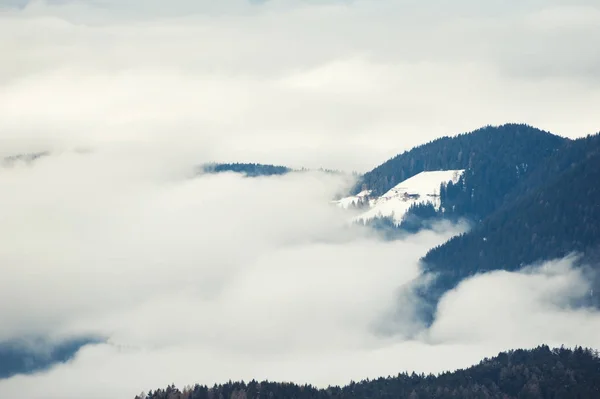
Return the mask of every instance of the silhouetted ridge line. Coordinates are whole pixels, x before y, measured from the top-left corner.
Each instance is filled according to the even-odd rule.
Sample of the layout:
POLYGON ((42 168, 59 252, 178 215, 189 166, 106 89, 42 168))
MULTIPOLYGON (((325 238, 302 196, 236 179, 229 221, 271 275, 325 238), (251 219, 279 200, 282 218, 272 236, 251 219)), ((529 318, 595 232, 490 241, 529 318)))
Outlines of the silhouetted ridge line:
POLYGON ((243 398, 247 399, 278 398, 310 399, 343 398, 405 398, 468 399, 475 398, 506 399, 529 398, 533 399, 568 398, 592 399, 600 397, 600 359, 597 351, 580 347, 569 349, 563 347, 551 349, 545 344, 531 350, 514 350, 499 353, 496 357, 483 359, 478 365, 467 368, 435 375, 401 373, 396 376, 350 383, 344 387, 332 386, 325 389, 319 389, 311 385, 302 385, 264 381, 234 382, 212 386, 198 385, 180 390, 173 385, 144 394, 139 395, 134 399, 190 399, 243 398))

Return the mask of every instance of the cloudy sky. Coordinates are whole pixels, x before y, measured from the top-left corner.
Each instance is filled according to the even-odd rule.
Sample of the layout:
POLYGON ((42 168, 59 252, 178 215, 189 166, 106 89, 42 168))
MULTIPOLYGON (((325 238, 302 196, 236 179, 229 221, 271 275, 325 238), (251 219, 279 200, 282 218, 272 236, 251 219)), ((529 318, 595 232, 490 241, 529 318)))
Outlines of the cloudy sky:
POLYGON ((268 1, 210 0, 54 0, 44 1, 1 0, 0 25, 0 110, 0 137, 6 147, 96 145, 108 142, 153 143, 186 149, 211 159, 260 161, 302 166, 364 171, 405 149, 434 138, 469 131, 487 124, 525 122, 570 138, 598 131, 597 112, 600 102, 600 8, 597 1, 552 0, 432 1, 397 0, 339 1, 272 0, 268 1))
POLYGON ((0 155, 48 149, 54 153, 31 164, 0 169, 0 265, 0 342, 42 338, 50 343, 81 336, 99 336, 103 343, 84 346, 71 362, 40 373, 0 380, 0 397, 53 398, 131 398, 139 392, 174 382, 180 385, 242 379, 276 379, 327 385, 411 370, 433 372, 467 366, 504 349, 542 344, 599 346, 600 314, 567 306, 570 298, 586 295, 588 281, 564 259, 518 273, 499 272, 473 278, 444 296, 432 327, 424 328, 415 314, 419 305, 411 293, 412 281, 420 277, 418 260, 427 250, 463 230, 464 226, 445 226, 395 242, 384 242, 374 232, 348 228, 348 215, 327 202, 352 183, 343 178, 312 173, 249 180, 231 175, 189 177, 193 166, 204 161, 244 161, 363 171, 416 144, 492 124, 521 121, 571 138, 598 131, 600 100, 600 8, 596 1, 432 1, 384 0, 355 1, 241 0, 198 1, 118 0, 45 1, 0 0, 0 155))

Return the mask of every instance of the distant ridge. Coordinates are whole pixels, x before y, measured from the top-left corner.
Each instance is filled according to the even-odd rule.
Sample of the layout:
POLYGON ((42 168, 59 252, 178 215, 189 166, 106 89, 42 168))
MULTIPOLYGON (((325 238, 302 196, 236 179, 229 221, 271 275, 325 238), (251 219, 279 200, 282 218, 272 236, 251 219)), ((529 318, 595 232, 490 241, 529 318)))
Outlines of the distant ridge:
POLYGON ((410 374, 405 372, 393 377, 380 378, 350 383, 344 387, 332 386, 322 389, 309 385, 299 385, 292 383, 280 383, 267 381, 233 382, 212 386, 198 385, 180 390, 173 385, 144 394, 137 395, 134 399, 166 399, 253 398, 352 399, 425 398, 448 399, 506 399, 529 398, 533 399, 548 398, 587 398, 591 399, 600 397, 600 359, 597 351, 580 347, 572 349, 561 348, 551 349, 545 344, 531 350, 518 349, 499 353, 496 357, 483 359, 478 365, 438 375, 410 374))
POLYGON ((253 163, 209 163, 201 166, 199 171, 202 173, 219 173, 230 172, 241 173, 248 177, 283 175, 292 171, 292 169, 287 167, 274 165, 253 163))
MULTIPOLYGON (((432 226, 434 221, 468 219, 471 223, 472 229, 429 251, 422 259, 423 270, 437 277, 421 294, 430 306, 430 313, 426 317, 431 320, 440 297, 465 279, 476 274, 496 270, 516 271, 524 266, 564 257, 572 253, 582 255, 577 265, 584 265, 600 272, 600 133, 575 140, 566 139, 527 125, 507 124, 496 127, 489 126, 454 137, 444 137, 402 153, 365 174, 354 190, 362 190, 361 202, 371 204, 374 198, 379 198, 379 193, 400 178, 436 168, 464 167, 465 171, 458 180, 441 183, 439 190, 440 207, 416 204, 407 210, 400 223, 386 214, 368 224, 383 231, 388 238, 401 237, 405 230, 414 231, 432 226), (368 193, 369 199, 365 200, 364 193, 368 193)), ((594 273, 589 296, 582 304, 600 306, 600 273, 594 273)))
MULTIPOLYGON (((214 162, 201 165, 199 169, 199 173, 208 173, 213 174, 230 172, 239 173, 249 177, 267 176, 282 175, 293 172, 307 172, 312 170, 307 168, 293 169, 285 166, 277 165, 254 163, 218 163, 214 162)), ((320 168, 315 170, 322 173, 335 174, 345 174, 343 171, 321 168, 320 168)))
POLYGON ((503 203, 505 197, 524 176, 531 172, 545 159, 564 145, 570 140, 524 124, 506 124, 497 127, 487 126, 468 133, 463 133, 453 137, 446 136, 416 147, 394 157, 364 174, 352 191, 352 195, 365 190, 370 190, 374 196, 380 196, 397 184, 423 171, 450 170, 466 170, 463 177, 464 191, 459 200, 455 201, 454 213, 458 216, 479 220, 487 216, 503 203), (483 191, 474 189, 484 185, 488 188, 483 191), (516 167, 520 168, 517 176, 516 167))
MULTIPOLYGON (((600 272, 600 133, 568 143, 563 149, 544 161, 539 168, 520 184, 499 209, 469 231, 429 251, 423 259, 424 269, 438 275, 432 294, 437 298, 464 279, 477 273, 495 270, 516 270, 523 266, 566 256, 573 252, 582 255, 580 262, 600 272)), ((600 273, 596 273, 596 280, 591 282, 595 294, 590 300, 596 305, 600 304, 600 273)))
POLYGON ((51 155, 49 151, 43 151, 39 152, 18 154, 6 156, 1 159, 2 166, 12 166, 18 162, 31 163, 40 158, 51 155))

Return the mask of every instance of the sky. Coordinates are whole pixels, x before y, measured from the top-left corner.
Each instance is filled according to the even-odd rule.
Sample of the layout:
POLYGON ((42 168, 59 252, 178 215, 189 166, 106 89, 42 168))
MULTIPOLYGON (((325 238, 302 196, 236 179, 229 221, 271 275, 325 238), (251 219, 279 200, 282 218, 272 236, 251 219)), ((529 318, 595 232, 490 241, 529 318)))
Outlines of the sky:
POLYGON ((167 386, 255 379, 286 380, 323 386, 408 371, 437 372, 468 366, 508 348, 566 344, 599 347, 600 314, 569 305, 589 291, 588 277, 572 267, 574 258, 561 259, 512 273, 496 272, 470 278, 442 298, 432 326, 420 322, 414 288, 423 276, 418 260, 428 249, 467 229, 465 225, 444 225, 397 241, 385 241, 372 230, 349 227, 350 214, 328 203, 354 183, 347 177, 313 172, 249 180, 233 174, 193 176, 194 166, 207 161, 258 162, 364 171, 417 144, 491 124, 521 121, 571 138, 598 131, 600 98, 600 8, 595 1, 417 1, 159 1, 123 0, 25 2, 0 0, 0 155, 49 150, 51 154, 32 163, 0 168, 0 264, 0 342, 58 342, 81 336, 98 336, 102 342, 84 346, 71 361, 37 373, 0 380, 0 397, 55 398, 131 398, 142 391, 167 386))
POLYGON ((600 7, 596 1, 504 1, 378 0, 374 1, 226 0, 219 1, 77 0, 44 1, 2 0, 0 4, 0 88, 0 135, 2 151, 100 145, 117 142, 174 147, 214 161, 243 161, 364 171, 413 146, 443 136, 474 130, 484 125, 523 122, 570 138, 598 132, 597 110, 600 104, 600 7))

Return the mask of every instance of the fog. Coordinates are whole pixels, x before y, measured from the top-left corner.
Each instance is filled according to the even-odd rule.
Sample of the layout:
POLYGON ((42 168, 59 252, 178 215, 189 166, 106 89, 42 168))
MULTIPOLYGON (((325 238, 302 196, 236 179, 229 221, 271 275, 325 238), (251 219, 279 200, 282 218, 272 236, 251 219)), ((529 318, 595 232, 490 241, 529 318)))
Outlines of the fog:
POLYGON ((541 344, 599 346, 600 314, 571 305, 589 292, 588 277, 572 267, 572 257, 514 272, 494 272, 468 279, 443 297, 432 325, 427 328, 418 317, 419 301, 413 293, 415 281, 422 280, 419 257, 467 227, 447 224, 393 242, 368 229, 349 226, 350 214, 330 204, 330 200, 353 185, 348 177, 314 172, 293 173, 280 177, 244 178, 237 174, 195 175, 195 166, 208 161, 256 162, 365 171, 414 144, 491 124, 526 122, 572 138, 598 130, 594 112, 600 103, 599 54, 594 44, 600 36, 600 11, 594 2, 473 2, 356 1, 218 1, 0 1, 0 156, 47 150, 51 155, 0 169, 0 321, 0 343, 18 339, 30 344, 94 336, 102 342, 83 346, 71 361, 31 375, 0 380, 0 397, 53 398, 131 398, 141 391, 171 384, 214 383, 237 379, 287 380, 324 386, 407 371, 437 372, 468 366, 501 350, 541 344))
POLYGON ((593 311, 571 307, 572 299, 584 297, 589 290, 587 277, 571 267, 571 258, 514 273, 500 272, 470 278, 442 298, 434 323, 427 329, 418 317, 419 301, 412 293, 413 284, 421 275, 418 259, 431 248, 466 228, 462 225, 445 225, 396 241, 386 241, 368 229, 349 226, 349 213, 329 204, 330 198, 353 183, 345 177, 311 172, 299 172, 277 177, 247 178, 234 174, 192 176, 194 163, 149 151, 110 147, 87 153, 69 152, 42 157, 31 164, 20 163, 1 170, 0 181, 4 194, 0 200, 3 277, 0 281, 1 340, 42 338, 51 342, 82 336, 97 336, 103 342, 84 346, 69 363, 55 365, 47 371, 0 380, 0 396, 38 398, 128 398, 144 390, 175 382, 180 385, 243 379, 274 379, 329 385, 410 370, 434 372, 466 366, 506 348, 535 346, 541 343, 599 346, 600 315, 593 311))

